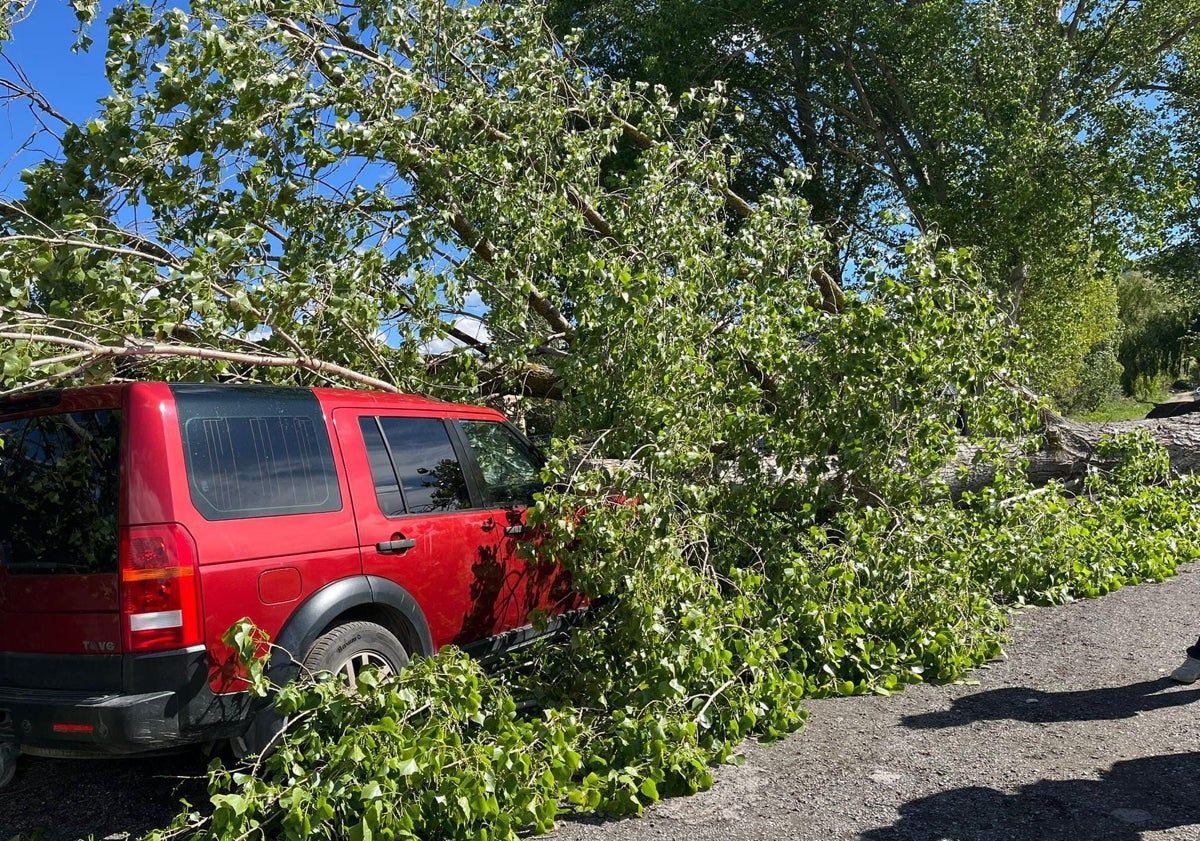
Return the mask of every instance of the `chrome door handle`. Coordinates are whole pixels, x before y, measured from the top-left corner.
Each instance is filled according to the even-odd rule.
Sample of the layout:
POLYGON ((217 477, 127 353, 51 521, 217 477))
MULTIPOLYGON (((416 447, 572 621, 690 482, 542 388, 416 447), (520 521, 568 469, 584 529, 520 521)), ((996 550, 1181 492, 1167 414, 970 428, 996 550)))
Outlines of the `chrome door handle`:
POLYGON ((525 524, 518 524, 505 527, 504 531, 507 536, 519 536, 524 534, 526 530, 525 524))

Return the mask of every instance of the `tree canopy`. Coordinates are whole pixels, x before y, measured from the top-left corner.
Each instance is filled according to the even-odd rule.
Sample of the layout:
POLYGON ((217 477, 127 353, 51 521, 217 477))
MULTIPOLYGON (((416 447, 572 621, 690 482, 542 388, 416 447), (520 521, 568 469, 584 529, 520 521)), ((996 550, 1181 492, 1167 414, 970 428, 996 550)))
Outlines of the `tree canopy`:
POLYGON ((1200 4, 1175 0, 953 0, 814 2, 675 0, 551 0, 551 15, 561 33, 579 27, 585 57, 612 74, 662 85, 675 94, 726 79, 732 105, 721 122, 744 153, 736 182, 752 196, 790 166, 806 167, 811 177, 797 187, 834 246, 832 274, 850 281, 863 254, 904 234, 897 218, 974 251, 986 277, 1036 341, 1032 369, 1044 388, 1068 387, 1089 349, 1114 335, 1117 323, 1116 280, 1126 267, 1182 233, 1178 213, 1195 201, 1195 64, 1200 4))
MULTIPOLYGON (((1012 394, 996 384, 1011 347, 1004 320, 979 288, 972 263, 917 238, 897 260, 862 262, 850 297, 825 271, 830 241, 785 171, 750 204, 732 189, 730 154, 718 120, 728 106, 718 90, 678 96, 596 74, 550 33, 537 6, 498 3, 332 4, 213 0, 180 11, 127 2, 110 15, 107 64, 112 90, 96 120, 66 129, 62 155, 25 175, 25 195, 6 200, 0 242, 6 297, 0 316, 6 382, 23 387, 79 375, 108 376, 141 357, 139 373, 240 375, 245 365, 274 366, 277 377, 347 377, 363 384, 459 396, 497 390, 561 391, 563 428, 600 435, 617 455, 649 446, 732 463, 765 450, 823 477, 834 463, 846 474, 889 469, 912 480, 896 453, 948 458, 968 403, 1013 405, 1012 394), (457 339, 455 351, 431 357, 431 341, 457 339)), ((993 413, 971 409, 972 423, 984 430, 993 413)), ((845 479, 825 488, 870 484, 845 479)))

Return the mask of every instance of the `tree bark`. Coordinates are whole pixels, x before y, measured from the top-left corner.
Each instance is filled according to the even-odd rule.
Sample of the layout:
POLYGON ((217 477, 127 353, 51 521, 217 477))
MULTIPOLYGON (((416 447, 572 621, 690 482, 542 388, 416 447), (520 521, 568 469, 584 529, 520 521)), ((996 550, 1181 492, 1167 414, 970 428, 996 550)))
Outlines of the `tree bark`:
MULTIPOLYGON (((1085 478, 1093 471, 1111 469, 1115 464, 1099 456, 1097 449, 1103 436, 1145 430, 1153 440, 1165 448, 1169 457, 1173 477, 1200 472, 1200 412, 1169 418, 1100 423, 1069 421, 1047 410, 1043 415, 1043 429, 1026 440, 1027 447, 1016 446, 999 457, 1011 467, 1023 462, 1028 480, 1038 488, 1057 481, 1071 492, 1082 492, 1085 478)), ((937 475, 929 477, 929 487, 946 487, 956 501, 966 492, 979 492, 996 480, 996 458, 984 459, 985 447, 964 441, 959 444, 956 456, 937 475)), ((596 458, 586 455, 579 459, 576 469, 602 469, 615 476, 627 471, 637 473, 640 468, 636 461, 596 458)), ((780 480, 798 475, 769 461, 763 466, 780 480)), ((720 480, 737 484, 749 481, 738 470, 729 467, 720 480)), ((870 488, 860 487, 853 491, 863 503, 876 499, 870 488)), ((844 482, 834 467, 825 478, 834 483, 844 482)))
MULTIPOLYGON (((1079 490, 1089 472, 1113 466, 1098 455, 1097 448, 1103 436, 1143 430, 1167 451, 1173 476, 1200 472, 1200 413, 1167 418, 1097 423, 1070 421, 1047 412, 1043 415, 1044 427, 1040 434, 1030 441, 1030 450, 1025 454, 1014 452, 1007 459, 1014 464, 1024 455, 1027 460, 1026 474, 1031 483, 1039 487, 1057 480, 1069 489, 1079 490)), ((978 491, 995 479, 995 469, 980 460, 982 447, 961 443, 956 456, 937 477, 948 486, 955 499, 966 492, 978 491)))

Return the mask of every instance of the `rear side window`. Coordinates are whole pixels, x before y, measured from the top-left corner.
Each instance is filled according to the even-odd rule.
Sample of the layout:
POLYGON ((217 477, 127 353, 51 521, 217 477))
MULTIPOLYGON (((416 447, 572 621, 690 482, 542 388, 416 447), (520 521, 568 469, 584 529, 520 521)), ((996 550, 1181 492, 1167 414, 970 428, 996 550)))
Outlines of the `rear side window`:
POLYGON ((534 494, 544 489, 540 474, 542 461, 538 454, 509 428, 499 422, 462 420, 459 424, 472 449, 482 475, 485 504, 493 506, 527 505, 532 503, 534 494))
POLYGON ((316 397, 309 390, 250 387, 217 387, 173 385, 183 440, 191 499, 197 509, 208 521, 338 511, 342 505, 328 432, 316 397))
POLYGON ((406 513, 403 498, 392 461, 378 424, 376 418, 360 418, 360 427, 363 435, 378 503, 383 514, 388 517, 396 517, 406 513))
POLYGON ((387 515, 432 513, 470 508, 470 498, 463 472, 443 421, 435 418, 393 417, 367 417, 360 420, 380 508, 387 515))
POLYGON ((0 547, 0 561, 10 574, 100 574, 117 572, 121 421, 119 411, 105 410, 52 415, 0 421, 0 547))

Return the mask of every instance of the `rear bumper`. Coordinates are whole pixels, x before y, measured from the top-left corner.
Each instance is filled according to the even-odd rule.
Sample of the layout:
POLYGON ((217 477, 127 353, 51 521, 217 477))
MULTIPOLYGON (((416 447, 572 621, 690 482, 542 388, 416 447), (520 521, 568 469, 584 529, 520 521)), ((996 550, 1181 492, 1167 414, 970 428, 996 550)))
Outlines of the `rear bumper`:
POLYGON ((168 711, 176 696, 168 692, 131 696, 121 695, 82 697, 53 693, 0 692, 0 709, 7 711, 9 738, 23 748, 38 748, 56 753, 119 754, 158 749, 181 743, 180 721, 168 711))
POLYGON ((22 750, 59 755, 129 754, 166 749, 239 734, 245 727, 249 707, 247 694, 214 695, 207 684, 207 656, 203 647, 129 658, 125 672, 138 678, 128 684, 136 691, 91 693, 42 689, 19 689, 0 686, 0 742, 15 742, 22 750))

